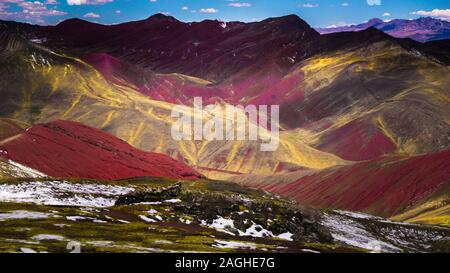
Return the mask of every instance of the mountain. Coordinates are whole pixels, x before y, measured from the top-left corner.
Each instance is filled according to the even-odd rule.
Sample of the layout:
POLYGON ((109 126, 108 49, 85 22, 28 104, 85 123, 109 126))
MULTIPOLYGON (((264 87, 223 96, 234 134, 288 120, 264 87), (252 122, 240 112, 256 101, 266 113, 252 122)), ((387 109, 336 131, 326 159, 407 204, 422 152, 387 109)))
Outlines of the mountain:
POLYGON ((151 176, 181 179, 200 179, 202 175, 185 165, 165 155, 154 153, 148 153, 137 150, 125 142, 94 128, 90 128, 78 123, 66 121, 54 121, 47 124, 38 125, 28 128, 25 132, 9 138, 0 143, 0 149, 3 157, 27 166, 53 177, 66 178, 88 178, 110 180, 142 176, 151 176))
POLYGON ((405 212, 417 205, 428 200, 436 193, 440 192, 444 189, 448 189, 450 173, 450 150, 432 154, 409 157, 385 157, 321 171, 300 171, 269 177, 247 176, 238 176, 233 180, 249 187, 261 189, 295 199, 305 205, 355 211, 362 211, 374 215, 386 217, 391 217, 405 212))
MULTIPOLYGON (((288 16, 251 23, 210 21, 184 23, 172 17, 159 14, 144 20, 109 26, 71 19, 54 26, 35 26, 10 22, 0 22, 0 193, 0 220, 9 231, 0 236, 3 251, 19 251, 21 246, 4 238, 17 238, 17 232, 9 226, 32 228, 19 238, 28 240, 24 251, 61 249, 66 239, 80 241, 85 249, 95 251, 219 251, 225 249, 232 251, 362 251, 445 251, 448 247, 448 228, 399 223, 395 220, 446 226, 448 219, 448 194, 450 137, 449 40, 422 43, 409 39, 395 38, 374 27, 355 32, 343 32, 321 35, 296 16, 288 16), (243 105, 280 105, 279 148, 273 152, 260 151, 261 141, 173 140, 170 130, 177 120, 171 114, 175 106, 183 105, 186 112, 193 111, 192 99, 197 96, 216 107, 243 105), (210 178, 236 181, 245 186, 205 179, 200 173, 210 178)), ((247 117, 266 137, 275 135, 247 117)), ((201 116, 203 123, 216 112, 201 116)))
MULTIPOLYGON (((160 30, 177 26, 185 33, 190 25, 160 15, 143 21, 127 23, 117 26, 104 26, 95 24, 93 28, 82 26, 93 24, 78 20, 70 20, 53 27, 40 28, 40 32, 50 35, 44 39, 49 47, 57 48, 62 42, 65 51, 81 54, 75 59, 80 58, 93 66, 111 83, 135 90, 155 100, 190 105, 193 96, 201 96, 209 103, 223 102, 233 104, 279 104, 281 109, 281 125, 286 130, 295 130, 309 145, 338 155, 347 160, 364 160, 388 153, 418 154, 446 149, 450 144, 444 132, 448 129, 446 105, 447 67, 448 57, 445 50, 445 44, 423 44, 395 39, 373 28, 358 33, 339 33, 320 36, 298 17, 292 16, 268 19, 257 23, 231 23, 221 30, 209 26, 215 22, 208 21, 192 24, 199 28, 208 29, 215 38, 202 41, 207 48, 214 48, 220 43, 225 51, 233 50, 236 46, 227 31, 241 30, 243 37, 250 37, 271 28, 280 29, 269 37, 280 41, 290 37, 295 40, 284 45, 281 51, 273 46, 259 49, 250 48, 258 60, 277 53, 290 59, 288 67, 276 62, 277 58, 269 62, 277 65, 258 65, 254 73, 247 71, 248 65, 239 66, 241 70, 233 70, 228 77, 221 76, 218 84, 192 74, 208 77, 204 72, 195 72, 187 67, 180 67, 191 61, 176 62, 178 66, 169 68, 169 74, 143 67, 131 56, 138 56, 142 51, 128 50, 126 56, 111 50, 111 54, 101 53, 108 48, 99 45, 106 40, 113 49, 119 47, 130 32, 122 30, 129 27, 137 31, 141 29, 133 26, 146 26, 147 35, 139 35, 139 40, 143 37, 161 37, 157 42, 141 41, 148 46, 156 44, 167 49, 172 47, 172 32, 160 30), (88 38, 71 41, 64 30, 79 24, 81 37, 88 38), (400 108, 405 119, 421 120, 412 127, 391 118, 399 115, 400 108), (101 27, 103 35, 115 36, 115 40, 101 39, 89 33, 101 27), (347 143, 339 136, 349 130, 359 141, 347 143), (189 75, 178 74, 181 71, 192 71, 189 75), (415 109, 405 106, 415 103, 415 109), (407 58, 409 62, 403 62, 401 58, 407 58), (296 39, 294 33, 300 34, 296 39), (420 135, 424 131, 429 133, 420 135)), ((206 61, 213 50, 207 50, 205 55, 191 58, 201 62, 196 65, 196 69, 211 72, 210 63, 206 61)), ((171 63, 164 54, 159 54, 152 59, 152 63, 171 63)), ((214 69, 228 67, 226 62, 215 63, 214 69)), ((150 60, 148 55, 138 60, 150 60)))
POLYGON ((45 46, 59 48, 65 47, 76 53, 91 52, 94 47, 96 52, 107 53, 122 60, 162 73, 179 73, 197 77, 210 81, 219 82, 236 74, 258 73, 260 67, 270 68, 274 70, 287 69, 290 65, 290 61, 282 49, 288 47, 295 47, 299 55, 305 54, 308 49, 307 44, 319 34, 300 18, 294 15, 277 18, 272 18, 256 23, 225 22, 206 20, 201 22, 185 23, 168 16, 158 14, 144 20, 108 26, 85 22, 78 19, 71 19, 54 26, 42 28, 39 35, 46 38, 45 46))
MULTIPOLYGON (((44 81, 49 85, 61 84, 60 75, 67 75, 63 63, 72 64, 82 74, 70 73, 69 77, 91 75, 86 79, 71 78, 71 82, 96 82, 95 86, 99 86, 114 98, 111 105, 121 101, 122 111, 126 109, 125 105, 134 103, 124 95, 123 90, 131 91, 162 102, 157 104, 166 109, 169 103, 191 105, 193 96, 201 96, 207 103, 244 104, 280 104, 283 135, 301 145, 299 153, 308 146, 353 161, 372 159, 385 154, 404 154, 411 155, 445 150, 450 147, 450 143, 446 134, 448 130, 448 62, 449 58, 445 42, 425 44, 393 38, 374 28, 358 32, 349 32, 319 35, 298 17, 292 16, 268 19, 257 23, 229 23, 225 29, 212 27, 216 22, 183 23, 162 15, 147 20, 111 26, 82 27, 93 24, 78 20, 70 20, 53 27, 43 27, 32 35, 40 35, 45 42, 38 47, 26 41, 28 47, 42 52, 44 44, 53 49, 47 49, 54 63, 59 46, 65 52, 60 64, 52 64, 53 68, 60 67, 59 74, 48 73, 44 81), (125 39, 134 31, 145 29, 147 35, 137 35, 136 40, 159 36, 158 41, 141 40, 144 46, 156 45, 177 51, 179 43, 172 45, 173 32, 164 29, 175 28, 185 34, 193 26, 210 31, 213 38, 204 38, 205 54, 171 62, 164 53, 150 58, 147 51, 126 50, 126 55, 108 48, 122 48, 125 39), (223 72, 232 58, 214 57, 214 69, 208 60, 213 52, 229 52, 242 45, 241 38, 253 39, 261 33, 273 30, 271 45, 293 39, 281 47, 273 46, 261 47, 264 42, 246 44, 257 60, 264 60, 265 64, 236 66, 221 76, 207 75, 218 68, 223 72), (141 66, 142 60, 171 65, 163 69, 153 66, 155 70, 141 66), (80 24, 78 35, 84 39, 72 39, 64 30, 80 24), (200 61, 194 70, 186 66, 192 61, 200 61), (97 30, 106 37, 100 38, 90 33, 97 30), (239 31, 239 35, 231 35, 227 32, 239 31), (183 72, 192 72, 186 76, 183 72), (78 56, 68 58, 72 54, 78 56)), ((261 165, 250 157, 242 161, 221 153, 222 145, 190 143, 157 145, 162 139, 158 130, 145 134, 149 123, 133 122, 129 131, 142 126, 136 133, 150 135, 152 143, 124 134, 125 123, 117 121, 114 125, 104 123, 119 109, 97 111, 93 118, 93 108, 78 118, 76 112, 86 103, 102 109, 92 98, 105 96, 98 90, 92 90, 97 95, 79 96, 84 99, 68 112, 69 108, 55 112, 61 105, 53 106, 51 116, 40 114, 40 122, 48 122, 55 118, 72 119, 107 131, 142 149, 162 151, 202 168, 244 173, 261 165)), ((279 164, 293 164, 299 167, 321 168, 343 163, 335 159, 327 160, 322 164, 315 160, 292 160, 303 156, 284 156, 260 157, 255 155, 258 161, 264 157, 265 173, 272 174, 279 164)), ((65 94, 68 106, 78 99, 79 90, 92 89, 92 83, 65 94)), ((21 91, 30 77, 10 83, 11 76, 3 81, 21 91)), ((236 151, 237 146, 226 144, 225 153, 236 151)), ((136 116, 127 110, 128 119, 137 121, 136 116)), ((244 144, 240 149, 254 151, 254 147, 244 144)), ((35 108, 25 107, 21 110, 38 108, 39 99, 33 102, 35 108)), ((56 96, 61 92, 51 92, 41 97, 56 96)), ((4 110, 13 107, 7 99, 4 110)), ((20 117, 18 119, 33 123, 32 119, 20 117)), ((17 100, 16 93, 12 93, 10 100, 17 100)), ((24 104, 17 102, 14 107, 19 108, 24 104)), ((75 86, 63 85, 69 90, 75 86)), ((4 75, 17 73, 10 70, 4 75)), ((42 86, 43 82, 30 85, 42 86)), ((138 101, 145 101, 141 95, 138 101)), ((46 92, 45 88, 36 93, 46 92)), ((40 77, 33 76, 34 81, 40 77)))
POLYGON ((324 34, 339 32, 360 31, 372 27, 374 27, 392 36, 399 38, 409 38, 421 42, 426 42, 436 40, 450 39, 450 22, 428 17, 426 18, 420 18, 413 20, 396 19, 394 20, 386 21, 376 18, 372 19, 365 23, 356 25, 338 27, 322 28, 318 28, 316 29, 319 33, 324 34))
POLYGON ((0 60, 0 91, 4 99, 0 102, 1 106, 0 115, 33 124, 47 123, 58 119, 76 121, 105 131, 142 150, 167 154, 189 165, 207 169, 217 175, 228 175, 228 172, 272 174, 279 164, 287 163, 310 168, 324 168, 345 162, 337 156, 319 151, 296 139, 294 134, 287 132, 281 134, 280 147, 275 153, 260 152, 260 142, 252 141, 175 141, 171 136, 171 126, 177 120, 170 115, 174 104, 153 100, 137 85, 148 86, 146 81, 152 79, 156 81, 168 78, 186 83, 173 84, 163 81, 164 85, 153 91, 155 95, 163 95, 162 89, 166 90, 167 94, 176 94, 178 86, 189 85, 201 88, 205 84, 189 76, 179 75, 161 75, 102 55, 88 59, 98 66, 99 71, 83 60, 56 52, 13 35, 5 35, 3 41, 5 50, 0 50, 6 57, 0 60))
POLYGON ((448 119, 450 115, 448 104, 449 93, 447 88, 449 79, 445 76, 448 72, 448 65, 429 55, 425 50, 420 51, 415 42, 409 44, 391 37, 376 29, 372 28, 359 32, 336 33, 323 36, 321 41, 316 46, 322 53, 302 61, 298 66, 296 72, 304 75, 305 79, 302 84, 305 95, 303 101, 296 101, 294 108, 290 108, 283 120, 290 128, 301 128, 300 132, 305 142, 320 150, 339 155, 343 159, 356 161, 371 159, 381 155, 394 153, 411 155, 439 151, 448 149, 450 143, 446 133, 449 129, 448 119))

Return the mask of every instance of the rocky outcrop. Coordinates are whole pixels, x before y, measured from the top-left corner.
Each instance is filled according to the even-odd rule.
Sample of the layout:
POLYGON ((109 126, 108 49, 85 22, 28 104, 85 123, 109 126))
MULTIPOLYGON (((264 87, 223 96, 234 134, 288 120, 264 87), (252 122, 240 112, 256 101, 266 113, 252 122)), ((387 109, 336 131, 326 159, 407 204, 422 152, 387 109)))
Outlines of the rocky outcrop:
POLYGON ((137 203, 148 202, 157 202, 168 199, 177 197, 181 193, 182 187, 181 182, 172 186, 165 187, 161 188, 148 188, 136 191, 120 196, 114 205, 128 205, 137 203))

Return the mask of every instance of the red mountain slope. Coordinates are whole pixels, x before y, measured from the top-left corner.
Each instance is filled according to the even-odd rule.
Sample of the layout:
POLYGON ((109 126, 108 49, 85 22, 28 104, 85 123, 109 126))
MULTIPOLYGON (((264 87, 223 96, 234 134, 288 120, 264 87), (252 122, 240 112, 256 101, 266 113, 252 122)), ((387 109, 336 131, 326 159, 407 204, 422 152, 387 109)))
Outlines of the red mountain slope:
POLYGON ((197 179, 203 176, 188 166, 165 155, 161 154, 144 152, 134 148, 125 142, 102 131, 75 122, 58 120, 53 122, 34 126, 25 132, 7 140, 0 144, 0 148, 3 152, 2 156, 42 172, 50 176, 64 178, 88 178, 109 180, 143 176, 152 176, 179 179, 197 179))
POLYGON ((237 178, 238 182, 254 188, 260 188, 274 193, 293 198, 302 204, 320 207, 332 208, 366 212, 380 216, 389 217, 402 212, 428 197, 441 187, 450 182, 450 150, 442 152, 406 158, 402 157, 386 157, 337 168, 314 172, 299 172, 287 175, 268 178, 259 178, 251 177, 237 178))
POLYGON ((382 155, 394 153, 396 149, 396 145, 378 128, 368 120, 361 119, 350 122, 347 124, 334 130, 324 133, 321 138, 320 143, 316 148, 320 150, 332 153, 346 160, 357 161, 361 161, 378 157, 382 155))

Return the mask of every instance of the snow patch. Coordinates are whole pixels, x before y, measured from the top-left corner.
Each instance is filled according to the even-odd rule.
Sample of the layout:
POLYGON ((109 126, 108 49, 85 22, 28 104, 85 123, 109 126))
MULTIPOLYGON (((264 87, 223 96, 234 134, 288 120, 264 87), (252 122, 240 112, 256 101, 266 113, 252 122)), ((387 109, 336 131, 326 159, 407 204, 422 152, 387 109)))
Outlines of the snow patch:
MULTIPOLYGON (((234 235, 236 235, 226 229, 233 229, 234 227, 234 221, 231 219, 227 219, 219 216, 217 219, 213 220, 213 222, 209 227, 228 234, 234 235)), ((206 225, 206 221, 202 221, 202 224, 206 225)))
POLYGON ((218 248, 225 249, 234 249, 245 248, 256 249, 257 245, 253 243, 248 243, 232 241, 229 241, 215 240, 214 246, 218 248))
POLYGON ((66 216, 66 219, 70 221, 76 222, 77 221, 88 220, 97 223, 107 223, 106 221, 100 220, 96 218, 91 217, 77 216, 66 216))
POLYGON ((153 223, 158 222, 156 220, 149 218, 143 215, 139 215, 139 218, 145 221, 146 222, 151 223, 153 223))
MULTIPOLYGON (((12 166, 11 169, 11 171, 17 173, 18 178, 19 177, 23 177, 36 178, 46 177, 47 175, 36 170, 26 166, 14 161, 10 160, 9 159, 7 163, 12 166)), ((7 151, 2 151, 6 154, 7 154, 7 151)))
POLYGON ((260 238, 271 237, 275 237, 272 232, 263 228, 263 227, 252 222, 252 226, 245 231, 246 232, 239 231, 239 235, 242 236, 248 236, 260 238))
POLYGON ((0 222, 3 221, 13 219, 39 219, 48 218, 54 215, 49 213, 36 212, 21 210, 15 210, 17 211, 12 211, 5 213, 0 213, 0 222))
POLYGON ((147 212, 151 215, 154 215, 158 213, 159 212, 153 209, 151 209, 147 212))
POLYGON ((66 238, 64 236, 51 234, 38 234, 40 235, 36 235, 31 238, 33 240, 39 241, 46 240, 62 241, 66 238))
POLYGON ((24 182, 17 184, 0 184, 0 202, 22 202, 49 205, 74 206, 99 207, 106 207, 113 206, 118 196, 128 193, 134 190, 133 188, 120 186, 82 183, 78 184, 74 183, 69 183, 65 181, 47 181, 45 182, 24 182))
POLYGON ((20 251, 23 253, 36 253, 38 252, 32 249, 23 247, 19 249, 21 250, 20 251))
POLYGON ((384 242, 379 240, 371 233, 364 229, 364 226, 357 222, 349 218, 342 216, 329 214, 325 214, 322 220, 322 224, 328 227, 332 235, 335 240, 345 244, 361 248, 370 250, 373 252, 401 252, 401 249, 389 243, 384 242))
POLYGON ((160 205, 163 203, 158 201, 156 202, 144 202, 138 203, 135 205, 160 205))
POLYGON ((308 249, 302 249, 303 252, 312 253, 316 253, 317 254, 321 252, 319 252, 314 250, 308 249))
POLYGON ((348 211, 336 210, 335 212, 339 213, 340 214, 348 216, 353 218, 360 219, 382 219, 382 218, 367 214, 363 213, 352 212, 348 211))
POLYGON ((170 203, 179 203, 182 201, 179 199, 168 199, 170 200, 166 200, 163 202, 170 203))
POLYGON ((258 238, 275 237, 284 236, 282 237, 288 238, 288 235, 292 237, 292 233, 285 233, 278 236, 274 236, 272 232, 264 228, 260 225, 258 225, 252 222, 252 226, 245 230, 245 232, 235 228, 234 221, 230 219, 219 216, 209 226, 206 221, 203 220, 201 223, 203 226, 207 226, 221 232, 227 233, 231 235, 237 235, 230 231, 236 230, 239 237, 240 236, 246 236, 258 238))
POLYGON ((293 234, 289 232, 287 232, 282 234, 281 234, 276 237, 282 239, 284 240, 293 241, 293 234))

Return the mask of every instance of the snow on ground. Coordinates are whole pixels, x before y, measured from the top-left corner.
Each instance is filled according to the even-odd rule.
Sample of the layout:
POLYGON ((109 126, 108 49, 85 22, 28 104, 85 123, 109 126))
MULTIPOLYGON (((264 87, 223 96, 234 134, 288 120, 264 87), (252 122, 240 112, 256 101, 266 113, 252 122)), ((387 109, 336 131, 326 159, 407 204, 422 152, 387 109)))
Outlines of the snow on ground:
POLYGON ((329 228, 334 239, 337 241, 353 246, 370 250, 374 252, 401 252, 401 249, 389 243, 380 240, 375 236, 365 229, 363 225, 347 217, 335 214, 324 214, 324 216, 321 223, 329 228))
POLYGON ((156 202, 144 202, 136 203, 136 205, 160 205, 163 203, 158 201, 156 202))
POLYGON ((402 252, 404 248, 414 251, 418 249, 426 249, 431 246, 430 242, 443 240, 445 238, 438 228, 434 230, 422 229, 420 225, 401 222, 396 222, 382 218, 365 214, 338 210, 331 214, 325 214, 321 223, 330 228, 334 238, 338 241, 354 246, 360 247, 371 250, 374 252, 402 252), (377 223, 376 232, 364 223, 377 223))
POLYGON ((215 240, 214 246, 223 249, 234 249, 245 248, 256 249, 257 245, 253 243, 247 243, 241 242, 229 241, 215 240))
POLYGON ((143 215, 139 215, 139 218, 146 222, 150 223, 154 223, 157 222, 157 221, 148 217, 143 215))
POLYGON ((154 215, 158 213, 159 212, 153 209, 151 209, 147 212, 151 215, 154 215))
POLYGON ((260 238, 269 237, 275 237, 272 232, 265 229, 263 227, 252 222, 252 226, 245 231, 246 232, 239 231, 239 235, 242 236, 248 236, 260 238))
POLYGON ((0 222, 3 221, 11 219, 37 219, 48 218, 54 216, 54 215, 49 213, 35 212, 23 210, 15 210, 17 211, 12 211, 5 213, 0 213, 0 222))
POLYGON ((23 165, 14 161, 10 160, 9 159, 7 163, 11 166, 11 172, 17 174, 17 177, 23 177, 36 178, 44 177, 48 176, 36 170, 23 165))
POLYGON ((32 249, 23 247, 19 249, 21 250, 20 251, 23 253, 36 253, 38 252, 32 249))
POLYGON ((292 237, 293 235, 292 233, 288 232, 281 234, 277 236, 277 238, 284 239, 284 240, 293 241, 292 237))
POLYGON ((40 235, 36 235, 31 238, 33 240, 39 241, 46 240, 62 241, 66 238, 60 235, 48 234, 38 234, 40 235))
POLYGON ((219 216, 217 219, 213 220, 213 224, 209 225, 203 219, 202 224, 202 225, 207 226, 211 228, 215 229, 219 231, 233 235, 235 234, 231 232, 226 229, 234 229, 234 221, 231 219, 227 219, 219 216))
POLYGON ((353 218, 360 219, 378 220, 383 220, 383 218, 363 213, 354 212, 338 210, 335 210, 335 212, 336 212, 343 215, 349 216, 353 218))
POLYGON ((70 183, 62 181, 47 181, 45 182, 24 182, 16 184, 11 183, 5 184, 0 184, 0 202, 26 202, 38 204, 49 205, 79 206, 94 207, 104 207, 113 206, 118 196, 128 193, 135 189, 128 187, 88 183, 70 183))
POLYGON ((309 249, 302 249, 303 252, 312 253, 314 253, 317 254, 321 252, 309 249))
POLYGON ((77 221, 81 221, 86 220, 91 221, 97 223, 107 223, 106 221, 100 220, 96 218, 92 217, 78 216, 66 216, 66 219, 72 221, 76 222, 77 221))
POLYGON ((233 235, 237 235, 231 231, 236 230, 239 236, 246 236, 258 238, 264 238, 269 237, 278 238, 291 241, 293 240, 292 238, 293 234, 289 232, 284 233, 276 236, 270 231, 266 229, 260 225, 258 225, 252 221, 252 225, 244 232, 235 228, 234 221, 231 219, 225 218, 218 216, 213 222, 212 224, 208 225, 206 221, 203 220, 201 224, 203 225, 221 232, 227 233, 233 235))
POLYGON ((182 201, 179 199, 168 199, 170 200, 166 200, 163 202, 170 203, 179 203, 182 201))

